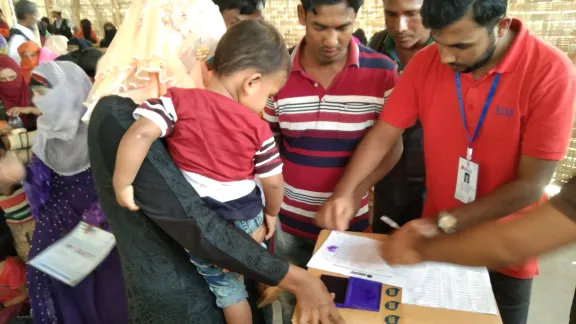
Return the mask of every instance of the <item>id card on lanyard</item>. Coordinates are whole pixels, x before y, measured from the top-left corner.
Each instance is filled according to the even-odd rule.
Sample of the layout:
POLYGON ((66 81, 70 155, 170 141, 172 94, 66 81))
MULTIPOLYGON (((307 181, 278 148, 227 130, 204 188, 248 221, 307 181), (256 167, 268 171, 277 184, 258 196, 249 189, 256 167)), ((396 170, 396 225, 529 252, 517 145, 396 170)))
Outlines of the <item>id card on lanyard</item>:
POLYGON ((455 76, 456 80, 456 87, 460 111, 468 145, 466 153, 466 157, 460 157, 459 161, 455 194, 455 198, 464 203, 468 203, 473 202, 476 198, 479 170, 479 165, 473 161, 473 144, 478 136, 494 96, 500 79, 500 73, 496 74, 491 86, 473 135, 471 137, 468 131, 466 116, 462 97, 460 72, 456 72, 455 76))

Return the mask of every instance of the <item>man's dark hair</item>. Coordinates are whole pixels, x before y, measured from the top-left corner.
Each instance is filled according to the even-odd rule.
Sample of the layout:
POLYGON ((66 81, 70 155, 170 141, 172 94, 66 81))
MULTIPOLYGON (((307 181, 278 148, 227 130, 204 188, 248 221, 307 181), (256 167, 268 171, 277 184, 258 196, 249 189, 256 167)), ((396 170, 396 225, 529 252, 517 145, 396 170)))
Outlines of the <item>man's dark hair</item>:
POLYGON ((34 2, 27 0, 19 0, 14 6, 14 10, 17 20, 25 20, 27 15, 35 14, 37 11, 37 6, 34 2))
POLYGON ((94 78, 96 74, 97 64, 100 59, 103 55, 103 54, 99 49, 95 48, 89 48, 81 51, 76 62, 78 66, 80 66, 89 77, 94 78))
POLYGON ((421 8, 420 12, 423 24, 427 28, 437 30, 441 29, 461 19, 470 12, 472 12, 473 20, 479 25, 490 29, 494 27, 498 20, 506 15, 507 7, 507 0, 425 0, 421 8))
POLYGON ((284 71, 288 74, 291 67, 291 59, 285 42, 282 36, 274 26, 264 21, 247 20, 233 26, 229 29, 220 40, 217 46, 214 57, 213 70, 217 75, 223 76, 227 76, 242 70, 249 69, 255 69, 264 75, 268 75, 280 71, 284 71))
POLYGON ((327 5, 334 5, 342 3, 346 3, 350 7, 357 13, 364 2, 364 0, 301 0, 301 4, 306 12, 311 11, 315 14, 317 14, 316 10, 318 6, 327 5))
POLYGON ((250 15, 254 14, 257 10, 265 8, 265 0, 212 0, 219 8, 220 12, 227 10, 232 10, 237 9, 241 15, 250 15))
POLYGON ((75 51, 74 52, 63 55, 60 56, 55 59, 55 61, 65 61, 72 62, 76 64, 78 63, 78 59, 79 53, 80 51, 75 51))

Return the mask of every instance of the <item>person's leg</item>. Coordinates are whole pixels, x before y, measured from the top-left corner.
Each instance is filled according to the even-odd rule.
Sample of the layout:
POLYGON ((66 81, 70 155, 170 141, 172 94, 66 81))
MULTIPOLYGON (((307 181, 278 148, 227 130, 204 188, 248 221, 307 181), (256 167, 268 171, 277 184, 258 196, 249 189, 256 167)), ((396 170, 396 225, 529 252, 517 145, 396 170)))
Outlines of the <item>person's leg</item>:
MULTIPOLYGON (((297 237, 281 230, 280 221, 278 224, 274 237, 275 254, 287 260, 292 264, 305 268, 308 262, 312 256, 314 251, 315 241, 297 237)), ((292 323, 292 319, 296 304, 296 297, 292 294, 286 291, 280 296, 280 300, 282 308, 282 317, 283 323, 292 323)))
POLYGON ((196 267, 199 273, 203 276, 212 292, 216 298, 216 303, 218 307, 222 308, 227 324, 252 324, 252 312, 247 299, 248 295, 244 283, 243 277, 237 273, 231 272, 225 272, 224 270, 190 254, 190 260, 196 267))
POLYGON ((503 321, 503 324, 526 324, 527 321, 531 295, 531 291, 533 279, 521 279, 515 278, 496 272, 490 271, 490 278, 493 291, 499 311, 503 321))

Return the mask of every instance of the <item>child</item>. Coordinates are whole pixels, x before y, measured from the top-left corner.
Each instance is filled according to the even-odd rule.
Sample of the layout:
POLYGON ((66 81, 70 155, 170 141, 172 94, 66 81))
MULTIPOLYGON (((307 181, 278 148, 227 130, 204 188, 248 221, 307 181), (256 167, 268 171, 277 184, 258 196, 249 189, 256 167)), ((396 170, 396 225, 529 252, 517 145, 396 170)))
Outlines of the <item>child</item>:
MULTIPOLYGON (((113 182, 119 204, 134 210, 138 209, 134 201, 132 183, 152 143, 159 137, 165 137, 169 152, 185 177, 207 204, 221 216, 231 221, 245 232, 252 233, 265 221, 268 239, 273 236, 276 220, 284 193, 283 179, 281 174, 282 164, 270 129, 266 122, 259 118, 268 97, 279 91, 286 81, 290 70, 291 60, 282 37, 274 27, 262 21, 246 21, 230 28, 218 43, 214 58, 213 73, 205 89, 170 88, 164 97, 147 100, 134 111, 136 122, 128 129, 119 146, 113 182), (257 175, 261 181, 265 198, 265 207, 262 213, 262 201, 255 179, 257 175)), ((217 305, 223 309, 227 323, 252 323, 251 314, 244 285, 238 274, 228 273, 191 254, 191 260, 205 278, 216 298, 217 305)))

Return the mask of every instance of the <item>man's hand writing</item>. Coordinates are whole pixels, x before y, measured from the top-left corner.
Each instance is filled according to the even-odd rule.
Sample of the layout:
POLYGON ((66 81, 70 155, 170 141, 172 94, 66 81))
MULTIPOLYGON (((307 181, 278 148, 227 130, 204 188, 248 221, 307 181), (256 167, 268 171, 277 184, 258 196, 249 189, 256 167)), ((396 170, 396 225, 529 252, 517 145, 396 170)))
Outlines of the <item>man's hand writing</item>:
POLYGON ((392 234, 386 241, 382 243, 382 255, 386 262, 391 265, 398 264, 403 265, 419 263, 423 261, 422 257, 419 252, 419 247, 426 243, 428 239, 439 234, 433 218, 420 218, 412 221, 406 224, 392 234))

